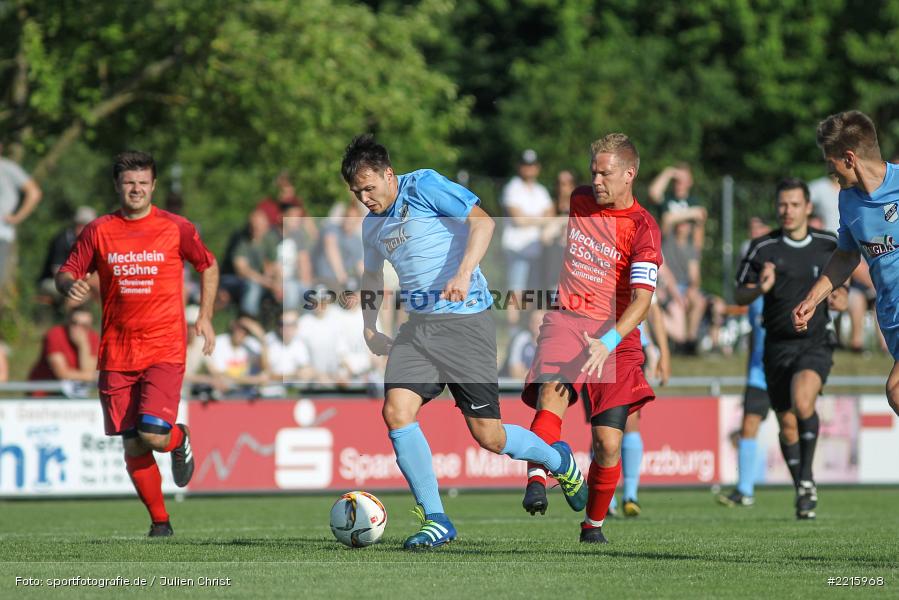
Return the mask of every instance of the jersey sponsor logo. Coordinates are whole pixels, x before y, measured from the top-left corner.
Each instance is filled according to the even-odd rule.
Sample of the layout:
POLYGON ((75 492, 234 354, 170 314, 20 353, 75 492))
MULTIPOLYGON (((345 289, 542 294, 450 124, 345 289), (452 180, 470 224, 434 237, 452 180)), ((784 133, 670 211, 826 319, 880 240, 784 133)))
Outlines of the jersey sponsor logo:
MULTIPOLYGON (((574 227, 570 229, 568 237, 571 242, 577 242, 584 245, 595 254, 599 254, 617 261, 622 259, 622 253, 616 248, 607 244, 603 241, 598 241, 588 235, 583 233, 578 228, 574 227)), ((587 258, 587 260, 592 260, 592 258, 587 258)))
POLYGON ((871 242, 861 242, 862 249, 869 257, 873 258, 889 254, 897 249, 896 243, 894 237, 890 235, 876 236, 871 242))
POLYGON ((405 243, 410 238, 405 233, 402 227, 398 231, 397 235, 384 240, 384 245, 386 253, 390 255, 401 245, 405 243))
POLYGON ((899 218, 899 207, 895 202, 883 206, 884 216, 885 220, 890 223, 895 223, 899 218))
POLYGON ((400 208, 399 212, 399 216, 402 222, 406 222, 409 217, 409 205, 404 203, 402 207, 400 208))
POLYGON ((126 253, 114 252, 107 253, 107 264, 135 263, 148 262, 165 262, 165 253, 150 250, 152 251, 142 251, 138 252, 130 251, 126 253))
POLYGON ((636 284, 647 285, 655 288, 657 283, 658 271, 657 265, 647 262, 636 262, 631 266, 630 283, 632 286, 636 284))

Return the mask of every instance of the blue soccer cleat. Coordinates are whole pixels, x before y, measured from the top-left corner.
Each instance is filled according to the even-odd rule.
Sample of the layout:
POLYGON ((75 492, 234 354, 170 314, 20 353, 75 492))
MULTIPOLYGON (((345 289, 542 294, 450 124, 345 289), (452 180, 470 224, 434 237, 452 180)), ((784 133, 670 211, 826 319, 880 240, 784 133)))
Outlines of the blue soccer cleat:
POLYGON ((428 518, 419 504, 411 511, 421 520, 421 526, 418 532, 406 539, 404 543, 404 550, 419 550, 435 548, 456 540, 457 531, 447 516, 443 513, 433 514, 428 518))
POLYGON ((551 473, 557 480, 570 507, 577 512, 582 511, 586 506, 588 498, 588 488, 585 480, 577 465, 570 446, 563 440, 550 445, 559 452, 562 457, 562 463, 558 472, 551 473))

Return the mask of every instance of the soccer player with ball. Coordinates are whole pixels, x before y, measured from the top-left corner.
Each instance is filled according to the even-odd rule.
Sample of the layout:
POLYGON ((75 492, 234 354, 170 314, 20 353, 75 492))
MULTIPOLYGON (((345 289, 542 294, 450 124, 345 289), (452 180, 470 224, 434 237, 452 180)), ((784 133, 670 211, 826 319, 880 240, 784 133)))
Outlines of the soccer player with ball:
POLYGON ((444 511, 432 462, 431 449, 416 419, 420 408, 448 386, 475 440, 485 449, 517 459, 539 463, 555 475, 572 509, 582 511, 586 502, 586 485, 568 445, 561 441, 550 446, 528 430, 514 425, 504 425, 500 420, 495 323, 489 312, 493 300, 478 264, 489 247, 495 222, 478 206, 480 199, 468 190, 428 168, 397 176, 392 167, 387 150, 369 135, 361 135, 348 144, 342 163, 341 174, 358 200, 370 211, 363 221, 364 267, 361 297, 364 315, 364 338, 375 355, 388 355, 385 377, 385 400, 382 413, 400 468, 418 504, 416 508, 423 525, 403 543, 406 549, 438 547, 456 538, 456 529, 444 511), (393 340, 377 330, 377 317, 384 287, 383 262, 388 259, 399 276, 402 297, 410 317, 393 340))
POLYGON ((122 435, 127 471, 151 518, 150 537, 172 536, 173 532, 162 494, 161 477, 153 452, 172 452, 172 475, 177 486, 184 487, 190 481, 194 468, 188 427, 176 423, 185 366, 187 331, 183 301, 183 263, 188 260, 201 275, 201 309, 195 326, 197 335, 204 337, 203 353, 212 354, 215 336, 211 320, 218 281, 217 261, 202 242, 194 225, 185 219, 151 205, 156 183, 156 167, 152 156, 141 152, 125 152, 114 159, 113 178, 120 202, 120 210, 98 218, 85 227, 55 279, 58 291, 79 305, 89 297, 88 275, 98 272, 102 299, 102 333, 98 359, 99 379, 98 386, 107 435, 122 435))
MULTIPOLYGON (((638 326, 648 314, 656 284, 658 268, 662 262, 659 227, 649 213, 639 204, 633 194, 633 182, 639 170, 639 153, 626 134, 612 133, 594 142, 591 147, 592 186, 579 187, 572 193, 567 235, 568 243, 557 292, 560 310, 547 313, 540 331, 537 351, 521 398, 538 411, 530 429, 549 443, 559 440, 564 412, 583 395, 589 398, 594 454, 588 477, 589 496, 586 517, 581 526, 580 542, 607 543, 602 527, 621 472, 621 447, 628 416, 656 397, 642 370, 644 359, 638 326)), ((531 468, 523 505, 529 513, 543 512, 547 504, 544 473, 538 474, 531 468)))

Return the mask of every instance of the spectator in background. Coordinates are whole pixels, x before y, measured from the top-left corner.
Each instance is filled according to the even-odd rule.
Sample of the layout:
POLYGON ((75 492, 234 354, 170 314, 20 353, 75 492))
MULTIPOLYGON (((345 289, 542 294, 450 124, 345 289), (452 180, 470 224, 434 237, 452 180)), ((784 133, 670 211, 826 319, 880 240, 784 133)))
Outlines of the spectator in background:
POLYGON ((295 310, 285 310, 278 322, 278 329, 267 333, 264 340, 268 358, 268 371, 269 379, 273 381, 298 380, 308 380, 314 377, 314 370, 311 366, 311 360, 309 351, 302 339, 298 336, 299 316, 295 310))
POLYGON ((577 185, 573 171, 563 170, 557 174, 555 192, 555 217, 546 220, 541 232, 541 240, 543 245, 542 258, 542 277, 540 284, 543 290, 555 291, 557 288, 562 262, 567 245, 566 236, 571 195, 577 185))
MULTIPOLYGON (((0 156, 0 289, 11 275, 11 265, 12 247, 15 240, 16 227, 28 218, 35 209, 42 198, 42 190, 35 180, 28 175, 20 166, 13 161, 0 156)), ((0 142, 0 155, 3 150, 3 146, 0 142)))
POLYGON ((65 323, 50 328, 44 337, 40 356, 29 374, 29 380, 35 381, 52 380, 63 380, 93 382, 97 380, 97 362, 100 340, 99 336, 93 328, 93 314, 85 308, 77 307, 69 312, 65 323))
POLYGON ((199 317, 200 309, 199 305, 188 305, 185 309, 185 319, 187 326, 187 340, 183 389, 186 398, 188 396, 209 400, 217 397, 228 390, 228 383, 221 378, 213 376, 208 370, 207 365, 208 360, 203 351, 204 339, 196 334, 196 323, 199 317))
POLYGON ((276 177, 275 184, 277 191, 275 198, 267 197, 262 199, 259 203, 256 208, 264 213, 271 229, 277 231, 281 228, 283 217, 289 208, 294 207, 304 208, 303 200, 296 193, 295 187, 292 182, 289 172, 283 171, 276 177))
POLYGON ((342 292, 338 296, 335 309, 339 317, 340 328, 334 346, 337 357, 338 366, 335 378, 338 384, 368 382, 375 365, 374 357, 369 350, 363 334, 364 328, 364 319, 360 299, 356 290, 351 289, 342 292))
POLYGON ((510 325, 518 324, 518 310, 522 291, 533 286, 534 279, 541 276, 540 272, 542 247, 541 240, 541 228, 547 224, 546 219, 554 215, 554 209, 552 200, 546 188, 538 182, 541 166, 536 152, 530 148, 522 153, 518 168, 518 175, 512 178, 503 188, 501 202, 507 216, 504 225, 501 241, 506 260, 508 291, 515 295, 516 302, 509 302, 507 313, 510 325))
POLYGON ((258 386, 266 383, 268 366, 266 348, 262 341, 266 335, 260 324, 249 317, 243 316, 231 322, 228 333, 218 334, 214 351, 206 360, 206 366, 211 376, 219 380, 219 386, 225 390, 225 397, 258 397, 258 386))
POLYGON ((839 226, 839 208, 838 204, 840 188, 839 184, 834 177, 828 175, 811 181, 808 186, 814 213, 821 218, 822 224, 821 228, 832 233, 837 233, 839 226))
POLYGON ((283 305, 285 310, 298 310, 304 292, 312 287, 313 279, 310 249, 314 242, 309 236, 304 224, 305 218, 302 207, 292 206, 285 211, 282 229, 283 236, 278 246, 278 262, 280 266, 283 291, 283 305))
MULTIPOLYGON (((315 381, 319 383, 334 383, 338 380, 341 367, 339 355, 336 348, 345 327, 340 308, 333 306, 337 296, 334 291, 321 286, 306 296, 312 304, 312 311, 306 311, 299 320, 299 338, 305 343, 311 358, 311 365, 315 372, 315 381)), ((353 335, 359 335, 358 331, 353 335)))
POLYGON ((348 288, 354 279, 357 286, 363 270, 362 214, 359 203, 352 201, 345 204, 338 204, 332 209, 331 220, 322 228, 320 244, 315 259, 316 274, 320 282, 335 290, 348 288))
POLYGON ((660 224, 663 236, 670 236, 679 223, 686 222, 690 224, 689 238, 696 250, 698 259, 700 259, 704 244, 705 228, 707 217, 707 211, 692 193, 694 183, 691 168, 687 163, 679 163, 678 165, 666 167, 651 183, 648 190, 650 199, 656 204, 661 206, 662 211, 660 224), (671 183, 671 191, 667 190, 671 183))
POLYGON ((683 334, 675 334, 669 329, 670 336, 676 340, 682 339, 683 351, 688 354, 697 354, 699 329, 707 307, 707 301, 701 290, 701 277, 698 253, 690 238, 692 224, 688 221, 679 221, 674 227, 673 233, 663 237, 662 246, 664 262, 673 279, 674 286, 668 286, 669 300, 682 306, 686 319, 683 334))
MULTIPOLYGON (((61 300, 62 296, 57 292, 55 284, 55 277, 59 269, 65 262, 77 238, 86 225, 98 217, 95 210, 88 206, 81 206, 75 212, 72 224, 62 230, 51 240, 39 279, 39 286, 42 292, 51 296, 56 300, 61 300)), ((92 276, 91 283, 93 288, 98 289, 98 277, 92 276)))
POLYGON ((233 265, 234 271, 240 282, 240 309, 242 314, 255 318, 259 317, 262 300, 267 293, 280 303, 282 293, 277 252, 280 241, 278 235, 270 229, 268 221, 263 211, 255 210, 250 214, 248 234, 239 241, 234 250, 233 265))
POLYGON ((528 328, 521 330, 511 337, 503 366, 500 371, 500 376, 524 380, 532 364, 537 348, 537 339, 546 311, 537 309, 530 312, 528 319, 528 328))

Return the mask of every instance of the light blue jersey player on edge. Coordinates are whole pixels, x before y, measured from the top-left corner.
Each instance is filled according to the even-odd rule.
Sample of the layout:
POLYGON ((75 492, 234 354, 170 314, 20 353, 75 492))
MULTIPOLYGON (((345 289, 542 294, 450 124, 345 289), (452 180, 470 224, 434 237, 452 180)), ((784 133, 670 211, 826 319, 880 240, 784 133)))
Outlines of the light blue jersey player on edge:
POLYGON ((879 325, 895 362, 886 382, 886 394, 890 407, 899 416, 899 241, 899 166, 882 161, 874 122, 860 111, 848 111, 828 116, 817 128, 817 144, 822 149, 829 173, 835 176, 841 188, 839 199, 840 223, 837 248, 823 272, 803 301, 793 311, 793 323, 798 331, 804 331, 818 304, 826 299, 832 290, 847 281, 862 255, 867 262, 876 291, 876 311, 879 325))
POLYGON ((479 206, 477 195, 428 168, 399 176, 393 171, 387 150, 369 135, 355 137, 346 150, 340 172, 354 194, 370 211, 363 221, 364 269, 360 298, 364 317, 364 336, 370 350, 377 355, 389 354, 385 374, 385 400, 382 413, 401 470, 418 504, 415 511, 422 523, 419 530, 404 541, 404 548, 412 550, 439 546, 456 539, 456 529, 444 511, 433 466, 431 449, 417 421, 419 409, 448 386, 474 439, 486 450, 542 465, 555 475, 572 510, 584 510, 589 490, 565 441, 549 445, 523 426, 505 425, 500 421, 495 323, 488 310, 493 301, 479 266, 492 238, 494 222, 479 206), (399 277, 400 296, 410 317, 393 340, 377 330, 377 318, 384 291, 383 262, 388 259, 399 277))

